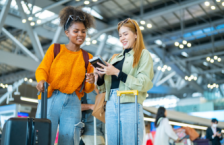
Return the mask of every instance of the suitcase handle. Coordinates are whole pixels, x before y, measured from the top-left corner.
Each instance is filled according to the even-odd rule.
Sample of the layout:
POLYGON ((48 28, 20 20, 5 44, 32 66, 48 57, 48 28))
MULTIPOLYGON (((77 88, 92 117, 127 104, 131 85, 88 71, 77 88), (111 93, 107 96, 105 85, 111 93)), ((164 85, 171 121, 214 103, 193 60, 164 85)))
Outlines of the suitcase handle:
POLYGON ((46 81, 44 84, 44 92, 41 93, 41 117, 42 119, 46 119, 47 117, 47 103, 48 89, 48 84, 46 81))
POLYGON ((138 90, 131 90, 127 91, 117 91, 117 96, 121 96, 123 94, 131 94, 138 95, 138 90))
POLYGON ((138 90, 131 90, 127 91, 117 91, 117 96, 119 96, 118 99, 118 132, 117 136, 118 140, 117 139, 117 144, 120 145, 120 96, 123 94, 134 94, 135 96, 135 128, 134 126, 135 130, 134 132, 135 136, 135 145, 138 145, 138 100, 137 102, 138 94, 138 90))

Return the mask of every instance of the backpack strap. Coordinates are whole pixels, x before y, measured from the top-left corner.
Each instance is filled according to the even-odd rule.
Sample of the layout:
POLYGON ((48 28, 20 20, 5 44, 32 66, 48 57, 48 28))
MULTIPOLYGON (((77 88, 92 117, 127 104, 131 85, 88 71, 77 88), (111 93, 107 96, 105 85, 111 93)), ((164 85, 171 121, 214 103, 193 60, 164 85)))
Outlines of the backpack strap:
MULTIPOLYGON (((83 54, 83 56, 85 63, 85 67, 86 71, 85 71, 87 74, 87 69, 89 62, 89 57, 88 52, 84 51, 86 50, 81 49, 83 54)), ((82 86, 79 92, 81 93, 84 88, 86 79, 86 74, 85 77, 82 83, 82 86)))
POLYGON ((60 44, 58 43, 54 43, 54 57, 55 59, 58 54, 59 54, 60 50, 60 44))

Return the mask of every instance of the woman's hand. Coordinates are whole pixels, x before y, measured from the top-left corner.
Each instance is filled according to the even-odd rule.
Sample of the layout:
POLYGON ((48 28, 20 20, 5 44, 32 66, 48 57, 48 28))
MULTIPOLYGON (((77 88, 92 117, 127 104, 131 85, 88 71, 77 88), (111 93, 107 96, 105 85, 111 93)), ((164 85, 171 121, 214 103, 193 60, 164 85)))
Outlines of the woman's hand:
POLYGON ((95 78, 94 73, 86 73, 86 82, 91 83, 89 84, 94 84, 95 82, 95 78))
POLYGON ((107 66, 104 65, 98 62, 96 63, 101 66, 102 67, 103 67, 103 69, 101 68, 96 68, 99 73, 99 74, 104 75, 104 74, 109 75, 114 75, 118 76, 118 75, 120 71, 120 70, 116 68, 112 65, 109 63, 107 63, 107 66))
POLYGON ((44 85, 45 81, 43 80, 42 80, 38 82, 36 86, 37 90, 41 92, 44 92, 44 85))

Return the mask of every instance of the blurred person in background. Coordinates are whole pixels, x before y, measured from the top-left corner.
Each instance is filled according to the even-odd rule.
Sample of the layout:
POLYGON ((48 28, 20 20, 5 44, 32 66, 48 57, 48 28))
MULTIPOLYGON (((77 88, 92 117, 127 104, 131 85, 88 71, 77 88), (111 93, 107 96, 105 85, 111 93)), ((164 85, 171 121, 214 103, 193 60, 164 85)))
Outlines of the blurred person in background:
POLYGON ((222 129, 218 128, 218 120, 214 118, 211 120, 211 124, 212 124, 210 128, 209 126, 207 130, 206 131, 206 138, 209 139, 212 144, 213 145, 221 145, 220 140, 221 142, 222 138, 221 130, 222 129))
POLYGON ((173 131, 172 127, 169 123, 169 121, 167 117, 165 116, 167 116, 167 112, 165 108, 163 107, 159 107, 158 111, 157 112, 155 124, 156 128, 156 133, 155 138, 154 145, 169 145, 169 138, 171 138, 176 141, 179 141, 179 139, 175 132, 173 131))

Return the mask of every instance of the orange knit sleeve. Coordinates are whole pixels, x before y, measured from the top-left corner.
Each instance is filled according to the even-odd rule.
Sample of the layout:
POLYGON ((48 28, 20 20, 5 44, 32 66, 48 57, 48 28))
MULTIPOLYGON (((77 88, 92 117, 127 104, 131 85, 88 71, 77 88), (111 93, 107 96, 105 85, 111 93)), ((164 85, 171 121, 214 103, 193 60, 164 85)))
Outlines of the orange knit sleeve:
MULTIPOLYGON (((84 91, 85 93, 89 93, 93 91, 95 86, 94 84, 91 84, 87 82, 85 82, 85 87, 84 91)), ((87 69, 87 73, 93 73, 94 72, 94 68, 92 67, 90 63, 89 62, 87 69)), ((89 55, 89 59, 92 59, 94 57, 92 55, 88 53, 89 55)))
POLYGON ((49 75, 50 67, 54 59, 54 44, 52 44, 48 49, 42 61, 38 67, 35 74, 37 82, 38 82, 42 80, 47 81, 49 75))

